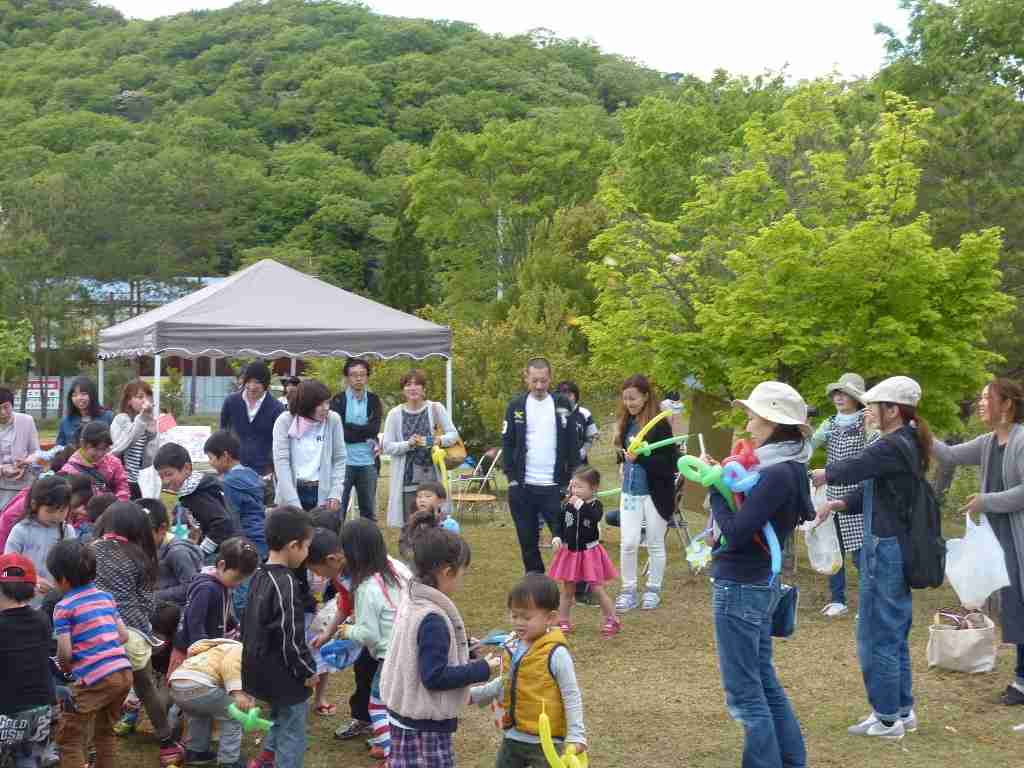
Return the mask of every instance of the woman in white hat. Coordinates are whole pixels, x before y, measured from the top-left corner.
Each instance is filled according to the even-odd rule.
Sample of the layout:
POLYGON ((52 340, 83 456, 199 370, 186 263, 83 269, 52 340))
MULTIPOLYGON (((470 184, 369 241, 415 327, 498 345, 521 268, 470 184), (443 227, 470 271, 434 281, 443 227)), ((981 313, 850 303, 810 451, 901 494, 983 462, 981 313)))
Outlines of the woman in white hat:
POLYGON ((912 503, 918 475, 928 469, 932 438, 926 422, 916 413, 922 390, 917 382, 903 375, 884 380, 863 395, 868 424, 876 427, 882 435, 860 454, 813 472, 815 486, 826 484, 861 485, 842 499, 828 501, 817 510, 819 525, 831 512, 864 514, 864 541, 860 556, 859 616, 857 628, 858 655, 872 713, 848 729, 849 734, 901 740, 905 733, 916 729, 908 639, 912 620, 912 596, 904 575, 904 562, 899 539, 907 534, 905 516, 912 503), (866 494, 870 492, 870 504, 864 502, 866 494))
POLYGON ((771 572, 771 556, 760 530, 770 521, 782 547, 811 503, 806 477, 810 450, 806 403, 795 389, 780 382, 763 382, 745 399, 733 402, 748 413, 747 429, 755 446, 760 480, 747 495, 739 514, 733 513, 723 497, 713 489, 709 499, 715 524, 724 536, 724 543, 717 547, 712 560, 714 624, 719 665, 729 714, 744 726, 745 740, 742 767, 801 768, 806 765, 806 750, 798 721, 773 665, 771 629, 772 617, 781 595, 781 581, 771 572))
POLYGON ((1003 550, 1011 585, 999 591, 999 612, 1003 642, 1016 644, 1016 661, 1015 678, 1002 693, 1001 700, 1004 705, 1024 705, 1024 572, 1024 425, 1024 389, 1018 382, 997 377, 984 387, 977 405, 979 418, 991 431, 963 444, 949 446, 936 439, 933 444, 936 459, 946 465, 968 465, 981 467, 981 493, 971 496, 963 510, 966 514, 986 514, 1003 550))
MULTIPOLYGON (((837 381, 826 386, 826 394, 836 408, 836 414, 822 421, 812 438, 812 448, 826 445, 826 463, 830 464, 861 454, 868 441, 868 431, 865 425, 864 407, 861 401, 865 387, 863 378, 855 373, 843 373, 837 381)), ((835 618, 847 614, 845 554, 852 554, 853 562, 857 562, 863 538, 863 516, 858 514, 836 515, 835 522, 844 560, 838 571, 829 578, 831 601, 822 608, 821 613, 828 618, 835 618)), ((826 487, 826 499, 831 500, 841 499, 854 488, 850 486, 830 485, 826 487)))

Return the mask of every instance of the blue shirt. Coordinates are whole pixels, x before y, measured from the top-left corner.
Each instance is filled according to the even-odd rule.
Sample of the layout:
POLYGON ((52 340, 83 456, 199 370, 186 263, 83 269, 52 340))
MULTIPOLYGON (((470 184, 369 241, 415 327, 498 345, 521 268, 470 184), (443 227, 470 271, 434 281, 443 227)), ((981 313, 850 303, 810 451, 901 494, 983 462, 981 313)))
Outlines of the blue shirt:
MULTIPOLYGON (((368 419, 367 410, 368 400, 365 390, 362 398, 357 398, 351 388, 346 388, 346 401, 345 422, 356 425, 366 426, 368 419)), ((364 442, 347 444, 347 464, 351 466, 369 466, 374 464, 374 456, 369 440, 364 442)))
MULTIPOLYGON (((638 464, 631 462, 627 459, 624 465, 622 492, 632 496, 647 496, 650 492, 645 469, 638 464)), ((632 437, 638 432, 639 428, 635 419, 631 418, 628 423, 625 437, 622 443, 627 448, 632 437)))

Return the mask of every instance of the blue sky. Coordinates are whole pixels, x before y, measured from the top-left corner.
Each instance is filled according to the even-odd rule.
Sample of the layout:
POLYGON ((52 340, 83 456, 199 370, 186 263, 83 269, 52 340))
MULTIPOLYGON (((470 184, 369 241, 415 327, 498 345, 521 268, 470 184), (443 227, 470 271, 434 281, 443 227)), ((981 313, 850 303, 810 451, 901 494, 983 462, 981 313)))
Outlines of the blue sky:
MULTIPOLYGON (((493 0, 368 0, 370 8, 387 15, 469 21, 486 32, 513 35, 543 26, 560 36, 592 40, 606 51, 628 56, 664 72, 686 72, 706 77, 719 67, 736 74, 755 75, 785 67, 791 79, 812 78, 836 71, 845 76, 872 75, 884 62, 883 40, 872 31, 878 21, 904 33, 907 15, 895 0, 719 0, 713 2, 638 0, 623 4, 577 0, 519 0, 510 3, 493 0)), ((227 7, 229 0, 102 0, 132 17, 149 19, 195 9, 227 7)))

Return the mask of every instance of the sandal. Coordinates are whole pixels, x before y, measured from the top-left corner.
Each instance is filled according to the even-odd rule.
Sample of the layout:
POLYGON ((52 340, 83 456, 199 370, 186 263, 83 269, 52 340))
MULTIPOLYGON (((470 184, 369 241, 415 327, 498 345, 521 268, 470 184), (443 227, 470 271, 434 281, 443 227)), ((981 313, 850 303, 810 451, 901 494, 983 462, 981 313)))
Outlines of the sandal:
POLYGON ((321 704, 316 706, 316 713, 321 716, 327 717, 336 715, 337 707, 335 704, 321 704))

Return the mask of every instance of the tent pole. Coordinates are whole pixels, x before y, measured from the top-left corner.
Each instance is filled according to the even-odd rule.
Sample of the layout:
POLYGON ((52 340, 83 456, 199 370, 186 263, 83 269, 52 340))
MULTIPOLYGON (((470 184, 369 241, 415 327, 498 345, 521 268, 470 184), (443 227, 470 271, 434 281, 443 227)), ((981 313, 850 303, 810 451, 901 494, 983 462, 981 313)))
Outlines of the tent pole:
POLYGON ((161 355, 157 352, 154 356, 154 384, 153 388, 154 400, 153 404, 154 416, 158 420, 160 416, 160 405, 161 361, 161 355))
POLYGON ((101 405, 104 401, 104 392, 105 364, 104 360, 101 356, 98 360, 98 397, 101 405))
POLYGON ((291 356, 290 361, 290 376, 293 377, 296 375, 297 365, 297 361, 295 356, 291 356))
POLYGON ((453 366, 451 357, 446 358, 446 407, 450 418, 454 419, 453 406, 453 366))

